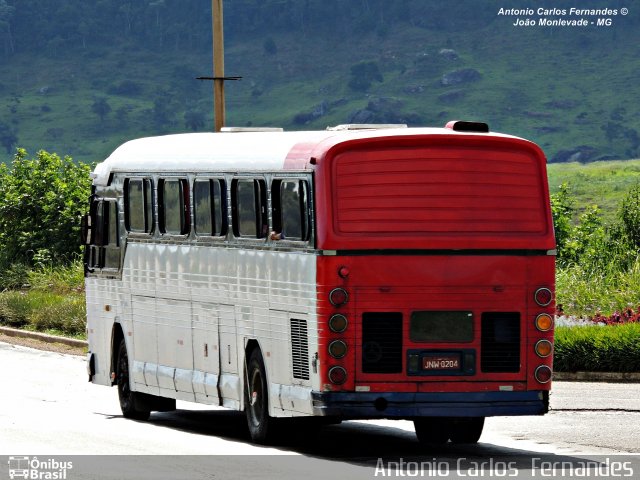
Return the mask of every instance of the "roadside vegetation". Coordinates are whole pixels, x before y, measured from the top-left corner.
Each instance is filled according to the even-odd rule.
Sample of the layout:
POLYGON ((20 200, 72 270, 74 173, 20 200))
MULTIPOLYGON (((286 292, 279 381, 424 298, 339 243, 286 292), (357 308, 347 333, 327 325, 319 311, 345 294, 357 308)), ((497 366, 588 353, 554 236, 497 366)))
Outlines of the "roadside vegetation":
MULTIPOLYGON (((640 175, 639 162, 613 162, 608 173, 603 165, 572 167, 585 182, 575 181, 577 192, 566 182, 552 188, 552 210, 557 239, 557 304, 562 307, 564 318, 588 325, 577 327, 559 326, 556 331, 555 364, 557 370, 640 371, 640 245, 640 175), (599 171, 598 178, 607 178, 618 198, 617 206, 604 212, 595 205, 585 205, 583 196, 594 168, 599 171), (612 178, 624 179, 625 192, 621 194, 612 178)), ((32 157, 19 148, 11 165, 0 165, 0 325, 28 329, 81 338, 85 337, 86 319, 80 226, 80 218, 85 213, 90 193, 90 166, 42 150, 32 157)), ((561 173, 550 167, 550 179, 561 173)))
POLYGON ((0 325, 31 329, 70 336, 81 337, 85 335, 85 310, 80 238, 80 219, 86 208, 90 191, 89 165, 74 163, 70 157, 61 158, 56 154, 40 151, 31 159, 25 150, 18 149, 11 166, 0 165, 0 325))

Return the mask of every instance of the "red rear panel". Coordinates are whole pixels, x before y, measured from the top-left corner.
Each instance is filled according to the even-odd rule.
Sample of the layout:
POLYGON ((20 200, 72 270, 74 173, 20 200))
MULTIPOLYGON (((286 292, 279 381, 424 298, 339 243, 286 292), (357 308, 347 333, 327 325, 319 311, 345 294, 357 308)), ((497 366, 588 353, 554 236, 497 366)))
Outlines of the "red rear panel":
POLYGON ((439 135, 417 139, 385 138, 372 141, 340 145, 327 155, 318 174, 324 187, 318 192, 320 209, 328 208, 318 218, 322 249, 362 249, 373 248, 410 249, 554 249, 552 225, 548 205, 548 191, 544 156, 535 145, 519 139, 496 137, 473 137, 439 135), (331 224, 324 225, 325 217, 331 224))
POLYGON ((334 147, 321 159, 316 175, 316 197, 318 248, 328 254, 318 260, 319 357, 324 391, 383 392, 460 392, 549 390, 549 384, 536 381, 533 374, 539 366, 551 367, 553 357, 536 355, 535 344, 541 340, 553 341, 553 329, 542 332, 535 327, 536 316, 553 313, 553 302, 540 307, 533 299, 537 288, 554 289, 554 240, 544 157, 540 149, 530 142, 507 137, 453 134, 416 137, 390 137, 349 142, 334 147), (345 332, 333 332, 327 327, 330 317, 342 313, 349 321, 345 332), (345 305, 332 305, 328 298, 333 288, 343 288, 349 296, 345 305), (348 373, 343 385, 332 384, 328 372, 337 365, 348 373), (341 358, 331 357, 329 346, 339 339, 347 345, 347 354, 341 358))

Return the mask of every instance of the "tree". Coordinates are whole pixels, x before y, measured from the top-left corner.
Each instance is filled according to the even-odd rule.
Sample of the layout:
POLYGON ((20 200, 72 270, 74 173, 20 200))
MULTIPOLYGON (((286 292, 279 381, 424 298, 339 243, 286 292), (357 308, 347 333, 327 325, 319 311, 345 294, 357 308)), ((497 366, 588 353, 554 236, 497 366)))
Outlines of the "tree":
POLYGON ((15 264, 21 264, 29 266, 42 262, 56 264, 62 264, 72 260, 81 252, 80 231, 80 217, 86 210, 91 187, 90 165, 74 163, 70 157, 60 158, 57 154, 44 151, 38 152, 35 158, 29 159, 24 149, 18 149, 10 168, 5 164, 0 164, 0 272, 15 264))
POLYGON ((99 97, 101 98, 96 99, 92 105, 91 109, 93 113, 94 113, 100 117, 101 122, 104 122, 105 117, 112 111, 111 107, 107 101, 104 97, 99 97))
POLYGON ((348 85, 352 90, 365 92, 370 88, 373 81, 383 82, 383 77, 377 63, 373 61, 363 61, 351 66, 350 70, 351 78, 348 85))
POLYGON ((567 183, 563 183, 560 187, 558 192, 551 195, 551 207, 557 247, 558 253, 558 260, 562 262, 565 258, 565 246, 572 234, 573 226, 573 216, 575 212, 575 201, 571 193, 567 183))
POLYGON ((4 37, 4 46, 5 56, 14 53, 14 47, 11 29, 11 19, 16 8, 6 4, 6 0, 0 0, 0 38, 4 37))
POLYGON ((619 208, 618 215, 624 233, 631 244, 640 249, 640 185, 634 185, 622 200, 619 208))
POLYGON ((202 111, 190 110, 184 113, 185 126, 193 131, 196 131, 204 127, 205 123, 205 115, 202 111))
POLYGON ((11 126, 1 121, 0 122, 0 142, 6 149, 7 153, 11 152, 13 147, 17 141, 17 137, 15 132, 11 126))

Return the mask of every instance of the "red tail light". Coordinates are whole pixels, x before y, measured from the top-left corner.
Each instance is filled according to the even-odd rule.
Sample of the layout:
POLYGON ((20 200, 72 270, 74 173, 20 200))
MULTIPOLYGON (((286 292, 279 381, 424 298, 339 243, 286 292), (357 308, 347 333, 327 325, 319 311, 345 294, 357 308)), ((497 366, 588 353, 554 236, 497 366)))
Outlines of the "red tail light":
POLYGON ((550 289, 542 287, 536 290, 535 295, 534 293, 534 298, 537 304, 541 306, 547 306, 551 303, 553 299, 553 295, 550 289))
POLYGON ((333 384, 337 385, 341 385, 346 382, 347 374, 346 370, 342 367, 338 366, 334 366, 329 370, 328 375, 329 379, 333 384))
POLYGON ((348 293, 342 288, 335 288, 330 292, 329 296, 329 300, 332 305, 338 307, 343 305, 347 303, 348 299, 348 293))

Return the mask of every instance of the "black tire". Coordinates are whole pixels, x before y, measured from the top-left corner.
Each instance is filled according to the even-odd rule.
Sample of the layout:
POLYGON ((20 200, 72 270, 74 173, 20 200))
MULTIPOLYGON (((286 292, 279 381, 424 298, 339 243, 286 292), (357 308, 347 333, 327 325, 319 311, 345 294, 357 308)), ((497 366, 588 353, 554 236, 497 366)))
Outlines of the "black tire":
POLYGON ((118 349, 117 364, 117 384, 119 400, 122 413, 125 418, 137 420, 147 420, 150 415, 150 410, 136 408, 136 392, 131 391, 130 386, 129 368, 128 357, 125 340, 122 339, 118 349))
POLYGON ((482 433, 484 424, 484 417, 470 417, 466 418, 461 418, 455 419, 451 427, 450 436, 451 441, 456 444, 474 444, 478 442, 482 433))
POLYGON ((268 443, 273 437, 274 421, 269 415, 268 400, 268 388, 265 368, 261 353, 259 349, 254 349, 251 354, 247 366, 245 392, 245 412, 249 431, 251 439, 254 443, 264 444, 268 443))
POLYGON ((420 443, 431 445, 441 445, 447 443, 450 435, 451 419, 447 417, 426 417, 414 419, 414 426, 417 437, 420 443))

